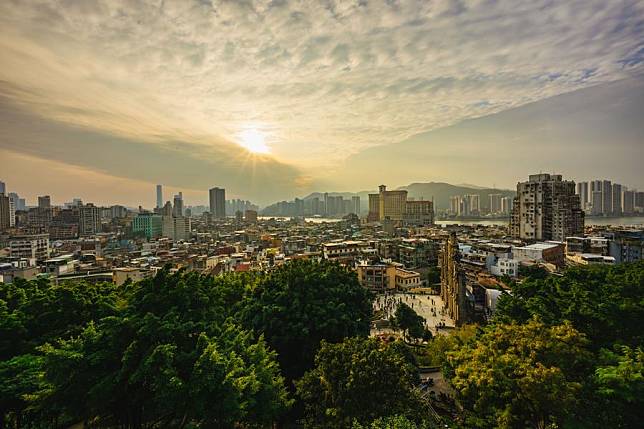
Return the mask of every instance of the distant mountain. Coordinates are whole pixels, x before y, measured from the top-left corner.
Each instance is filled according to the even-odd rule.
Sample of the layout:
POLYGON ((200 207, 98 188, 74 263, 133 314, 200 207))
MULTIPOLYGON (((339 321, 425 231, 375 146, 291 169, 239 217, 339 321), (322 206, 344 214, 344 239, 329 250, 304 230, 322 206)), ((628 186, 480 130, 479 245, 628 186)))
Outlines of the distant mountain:
POLYGON ((470 185, 453 185, 446 183, 434 182, 428 183, 414 183, 397 189, 408 190, 408 196, 418 199, 434 200, 435 210, 444 210, 449 209, 449 197, 459 195, 479 195, 481 208, 484 209, 489 208, 489 194, 501 194, 502 196, 515 197, 515 190, 486 188, 470 185))
MULTIPOLYGON (((408 191, 408 197, 416 199, 434 200, 435 210, 445 210, 449 209, 449 199, 451 196, 464 195, 479 195, 482 210, 489 207, 489 194, 500 194, 503 196, 515 197, 515 191, 504 189, 497 189, 481 187, 474 185, 455 185, 439 182, 430 182, 428 183, 413 183, 396 189, 408 191)), ((341 196, 347 200, 354 196, 360 196, 362 211, 368 210, 368 194, 378 192, 374 190, 372 191, 363 191, 354 193, 348 192, 328 192, 328 196, 341 196)), ((263 209, 263 213, 272 215, 277 213, 277 202, 263 209)), ((324 199, 324 193, 320 192, 314 192, 302 198, 304 200, 309 200, 315 198, 324 199)))

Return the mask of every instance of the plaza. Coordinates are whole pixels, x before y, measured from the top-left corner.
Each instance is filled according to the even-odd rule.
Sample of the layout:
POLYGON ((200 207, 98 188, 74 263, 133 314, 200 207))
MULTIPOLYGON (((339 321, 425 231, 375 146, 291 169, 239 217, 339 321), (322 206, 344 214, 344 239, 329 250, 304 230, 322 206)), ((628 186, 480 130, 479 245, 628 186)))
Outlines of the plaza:
MULTIPOLYGON (((409 306, 420 316, 425 320, 425 326, 431 330, 432 334, 447 334, 455 327, 454 322, 446 313, 446 309, 443 308, 443 301, 439 295, 432 295, 405 293, 396 292, 377 295, 373 302, 373 306, 374 314, 381 314, 378 320, 388 320, 394 316, 397 307, 399 303, 403 303, 409 306)), ((395 332, 391 328, 373 326, 371 335, 378 335, 395 332)))

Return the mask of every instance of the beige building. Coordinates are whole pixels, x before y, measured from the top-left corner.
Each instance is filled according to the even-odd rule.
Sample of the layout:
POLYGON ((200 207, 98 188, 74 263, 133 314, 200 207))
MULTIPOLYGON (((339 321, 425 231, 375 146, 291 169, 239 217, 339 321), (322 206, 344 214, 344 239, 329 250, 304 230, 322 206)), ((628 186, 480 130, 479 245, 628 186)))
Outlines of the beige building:
POLYGON ((406 190, 400 190, 388 191, 385 185, 379 185, 379 194, 369 194, 369 207, 368 222, 382 222, 386 219, 395 222, 400 221, 414 225, 431 225, 434 221, 433 201, 417 200, 408 200, 408 194, 406 190))
POLYGON ((191 237, 191 219, 187 217, 183 217, 163 216, 162 231, 162 235, 171 239, 174 241, 185 240, 189 240, 191 237))
POLYGON ((246 222, 257 222, 258 216, 258 215, 257 211, 253 210, 246 210, 244 215, 245 217, 246 222))
POLYGON ((584 231, 584 213, 581 208, 579 195, 576 195, 575 182, 562 180, 562 175, 538 174, 529 176, 529 181, 517 183, 517 195, 514 200, 511 218, 510 229, 512 237, 528 240, 542 241, 549 240, 563 241, 569 236, 581 235, 584 231))
POLYGON ((422 226, 427 225, 434 225, 434 217, 433 202, 424 200, 407 200, 405 207, 405 212, 403 216, 403 220, 405 224, 410 225, 422 226))
POLYGON ((29 235, 12 237, 9 241, 10 257, 13 258, 22 258, 35 259, 41 261, 48 259, 50 254, 49 239, 49 234, 35 234, 33 235, 29 235))
POLYGON ((135 282, 140 281, 151 276, 152 276, 152 271, 133 267, 125 267, 123 268, 114 268, 112 275, 113 282, 118 286, 124 284, 128 280, 135 282))
POLYGON ((385 185, 379 185, 379 220, 382 221, 386 218, 393 220, 402 220, 405 212, 407 197, 407 191, 403 190, 391 191, 387 191, 385 185))
POLYGON ((398 264, 389 263, 367 264, 364 263, 357 266, 356 270, 360 284, 364 287, 371 290, 378 291, 392 290, 396 289, 401 290, 416 288, 420 287, 422 284, 420 273, 405 269, 398 264))

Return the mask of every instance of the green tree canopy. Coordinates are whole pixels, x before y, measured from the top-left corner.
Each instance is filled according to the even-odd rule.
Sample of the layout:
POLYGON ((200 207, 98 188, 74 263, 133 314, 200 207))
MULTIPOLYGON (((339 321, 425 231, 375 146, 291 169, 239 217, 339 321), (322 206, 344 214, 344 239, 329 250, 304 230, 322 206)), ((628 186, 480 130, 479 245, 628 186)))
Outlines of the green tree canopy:
POLYGON ((468 342, 453 352, 448 353, 448 363, 452 369, 451 382, 461 402, 471 413, 467 421, 468 427, 532 428, 544 428, 549 424, 560 424, 571 415, 578 401, 577 395, 582 391, 582 382, 589 366, 590 354, 586 349, 588 342, 584 335, 575 330, 569 322, 559 325, 549 326, 535 318, 523 324, 497 324, 487 327, 476 341, 468 342))
POLYGON ((550 276, 543 278, 529 278, 513 286, 511 295, 505 294, 499 298, 495 318, 502 322, 525 322, 537 315, 544 323, 556 325, 569 320, 578 331, 585 333, 591 341, 590 346, 595 350, 605 347, 610 349, 616 342, 634 347, 644 344, 644 332, 641 328, 641 322, 644 318, 644 260, 637 263, 609 266, 593 266, 568 268, 562 277, 550 276))
POLYGON ((360 285, 354 272, 335 263, 304 261, 300 260, 288 263, 261 277, 255 287, 247 296, 240 313, 240 317, 245 327, 263 335, 270 346, 277 351, 281 368, 287 380, 293 380, 302 376, 306 370, 312 368, 315 355, 321 341, 338 342, 348 337, 357 336, 368 336, 372 312, 371 293, 360 285))
POLYGON ((13 283, 0 285, 0 359, 5 359, 25 353, 30 353, 38 346, 46 342, 78 334, 88 322, 115 314, 119 299, 115 285, 110 283, 65 282, 56 286, 45 279, 28 281, 18 278, 13 283))
POLYGON ((350 428, 354 422, 361 424, 368 424, 375 419, 400 414, 417 414, 421 410, 414 388, 419 382, 418 373, 411 354, 403 343, 397 342, 388 345, 375 339, 350 338, 341 343, 333 344, 323 341, 315 360, 315 368, 307 373, 297 383, 297 394, 306 405, 305 422, 308 428, 350 428))
POLYGON ((417 339, 422 338, 425 330, 424 319, 415 312, 411 307, 404 303, 399 303, 394 314, 394 325, 403 330, 406 336, 417 339))
POLYGON ((430 424, 422 422, 418 423, 402 415, 397 415, 395 416, 385 417, 376 419, 368 424, 362 424, 355 421, 351 429, 429 429, 433 427, 430 424))
POLYGON ((641 348, 632 349, 626 346, 617 346, 614 351, 603 350, 601 354, 601 363, 595 370, 595 383, 598 395, 604 402, 598 403, 601 407, 608 411, 606 420, 610 420, 610 425, 615 428, 634 428, 644 422, 644 353, 641 348))
POLYGON ((45 379, 49 387, 40 393, 39 400, 41 407, 61 409, 69 416, 103 426, 154 427, 180 427, 190 424, 205 427, 230 427, 237 423, 266 425, 283 413, 289 404, 274 352, 269 350, 262 339, 234 324, 227 316, 230 309, 225 307, 233 295, 241 296, 236 283, 240 278, 234 275, 217 278, 182 272, 170 275, 165 269, 155 277, 129 286, 127 304, 119 314, 89 324, 80 336, 43 346, 45 379))

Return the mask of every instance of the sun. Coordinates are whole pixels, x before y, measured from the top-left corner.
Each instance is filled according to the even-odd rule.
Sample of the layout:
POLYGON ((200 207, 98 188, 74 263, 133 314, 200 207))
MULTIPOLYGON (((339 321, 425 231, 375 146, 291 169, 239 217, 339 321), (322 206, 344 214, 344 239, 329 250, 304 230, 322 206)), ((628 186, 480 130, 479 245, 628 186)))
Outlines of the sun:
POLYGON ((238 141, 241 146, 245 148, 252 153, 259 154, 266 154, 270 152, 269 148, 265 142, 265 135, 261 132, 253 128, 242 130, 238 135, 238 141))

